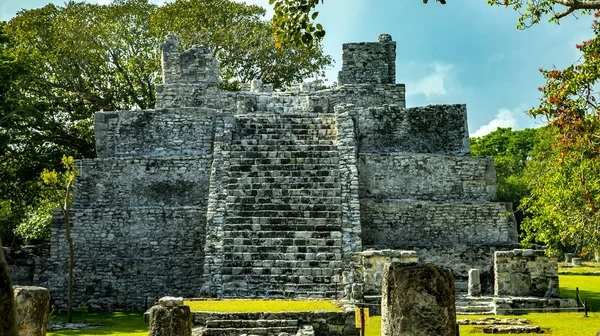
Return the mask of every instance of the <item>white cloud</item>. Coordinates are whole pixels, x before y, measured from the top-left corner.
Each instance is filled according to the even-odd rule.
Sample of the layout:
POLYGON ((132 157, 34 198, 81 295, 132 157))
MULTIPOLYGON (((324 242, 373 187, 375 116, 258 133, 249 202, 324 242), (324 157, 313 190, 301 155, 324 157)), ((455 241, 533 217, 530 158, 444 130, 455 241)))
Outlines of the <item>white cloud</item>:
POLYGON ((504 128, 511 128, 515 129, 517 126, 517 121, 515 117, 515 113, 522 113, 522 109, 521 107, 511 110, 504 108, 500 108, 494 119, 487 124, 482 126, 469 136, 474 137, 480 137, 485 135, 494 131, 499 127, 504 128))
POLYGON ((439 63, 433 63, 426 66, 426 69, 429 74, 416 81, 407 81, 406 85, 409 90, 407 90, 407 95, 423 95, 427 97, 438 95, 445 95, 447 91, 446 92, 445 84, 448 78, 450 71, 453 66, 439 63))

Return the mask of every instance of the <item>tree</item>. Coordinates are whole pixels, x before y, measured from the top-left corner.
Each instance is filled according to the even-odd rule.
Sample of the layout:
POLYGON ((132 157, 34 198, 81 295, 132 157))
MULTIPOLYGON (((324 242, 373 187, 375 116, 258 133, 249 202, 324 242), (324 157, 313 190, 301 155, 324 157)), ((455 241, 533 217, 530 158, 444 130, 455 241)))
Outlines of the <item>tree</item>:
POLYGON ((303 47, 282 50, 275 48, 271 24, 262 19, 263 9, 226 0, 187 1, 179 0, 161 8, 144 0, 118 0, 104 6, 82 2, 69 2, 62 6, 48 5, 42 8, 23 11, 7 23, 0 26, 0 215, 0 238, 12 239, 12 232, 20 224, 19 234, 43 236, 47 231, 29 224, 48 222, 40 211, 46 199, 39 176, 43 169, 60 169, 62 155, 89 158, 96 157, 93 120, 95 111, 114 111, 130 109, 134 104, 143 109, 152 109, 155 103, 155 83, 160 80, 160 59, 158 49, 168 31, 180 34, 185 47, 195 43, 208 44, 222 64, 222 73, 227 88, 239 88, 239 82, 258 78, 279 88, 308 77, 322 75, 323 69, 331 63, 331 58, 323 54, 322 48, 307 49, 303 47))
POLYGON ((42 173, 42 179, 54 196, 55 204, 61 209, 65 223, 65 231, 69 252, 68 283, 67 293, 68 297, 68 305, 67 322, 72 323, 72 315, 73 303, 72 298, 73 294, 72 287, 73 282, 74 256, 74 248, 70 228, 69 210, 71 202, 71 194, 73 183, 78 173, 74 166, 73 157, 62 156, 62 162, 66 172, 59 173, 54 170, 49 170, 45 169, 42 173))
MULTIPOLYGON (((479 138, 471 138, 471 154, 475 156, 493 156, 497 175, 497 200, 505 202, 511 202, 514 209, 520 209, 519 204, 524 197, 529 196, 528 185, 527 179, 524 173, 526 165, 530 160, 534 147, 538 142, 538 129, 513 130, 510 128, 498 128, 497 130, 479 138)), ((520 224, 524 217, 524 211, 515 210, 515 217, 520 224)))
MULTIPOLYGON (((321 24, 314 22, 320 13, 316 9, 319 2, 323 3, 326 0, 269 0, 270 4, 274 5, 275 14, 273 18, 273 24, 278 44, 297 45, 301 44, 310 46, 313 42, 319 43, 325 35, 325 31, 321 24)), ((600 0, 487 0, 488 5, 501 6, 522 12, 517 24, 517 29, 524 29, 540 22, 544 17, 549 16, 549 21, 557 23, 563 18, 578 11, 582 14, 590 14, 592 10, 600 10, 600 0)), ((436 0, 437 3, 446 4, 447 0, 436 0)), ((422 0, 425 5, 430 1, 422 0)))
MULTIPOLYGON (((555 250, 584 241, 594 250, 600 248, 600 166, 598 159, 600 152, 600 110, 597 102, 598 93, 595 89, 600 79, 600 27, 595 19, 593 24, 594 38, 576 46, 582 53, 581 61, 562 70, 553 69, 549 70, 540 69, 547 83, 538 89, 543 93, 539 107, 529 110, 530 115, 548 120, 549 124, 540 144, 534 151, 534 159, 530 161, 527 167, 527 175, 530 181, 531 197, 524 200, 524 204, 533 216, 523 223, 527 239, 547 243, 551 250, 555 250)), ((599 18, 600 11, 594 15, 599 18)))

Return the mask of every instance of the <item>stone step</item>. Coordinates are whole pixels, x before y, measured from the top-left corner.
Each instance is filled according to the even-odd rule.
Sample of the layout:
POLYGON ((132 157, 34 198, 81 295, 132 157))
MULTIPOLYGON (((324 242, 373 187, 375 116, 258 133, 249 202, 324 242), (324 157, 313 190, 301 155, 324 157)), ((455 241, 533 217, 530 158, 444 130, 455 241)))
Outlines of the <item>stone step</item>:
POLYGON ((337 217, 331 218, 318 218, 296 217, 275 217, 271 216, 267 217, 255 216, 237 216, 229 215, 225 224, 233 225, 240 224, 245 226, 237 230, 228 228, 229 231, 247 230, 249 227, 244 225, 257 225, 252 231, 268 231, 268 227, 272 225, 289 225, 289 229, 287 230, 278 229, 269 231, 287 231, 293 230, 298 231, 339 231, 341 223, 341 219, 337 217), (309 229, 299 229, 302 227, 306 227, 309 229))
MULTIPOLYGON (((335 158, 339 157, 336 152, 335 155, 331 149, 320 151, 316 150, 307 151, 293 150, 281 150, 277 149, 269 150, 240 149, 235 151, 224 151, 224 156, 229 157, 232 162, 238 159, 251 158, 255 159, 266 158, 335 158)), ((331 146, 327 147, 331 148, 331 146)))
POLYGON ((226 201, 228 203, 235 202, 239 204, 268 204, 276 201, 285 204, 341 204, 341 197, 329 197, 307 196, 282 196, 272 190, 266 190, 261 196, 244 195, 244 196, 236 194, 237 195, 227 196, 226 201), (272 198, 276 194, 277 199, 272 198))
MULTIPOLYGON (((227 245, 223 247, 225 254, 246 254, 245 259, 250 260, 260 260, 262 255, 264 259, 269 256, 273 257, 279 254, 288 254, 286 253, 299 254, 307 253, 309 254, 332 253, 338 253, 341 246, 340 241, 335 245, 308 245, 270 246, 235 245, 227 245)), ((292 258, 290 257, 286 260, 300 260, 297 258, 292 258)), ((244 257, 237 256, 237 259, 244 260, 244 257)))
MULTIPOLYGON (((281 238, 256 238, 252 239, 240 238, 223 238, 223 242, 228 245, 247 247, 249 252, 270 253, 286 253, 290 252, 288 248, 294 246, 311 246, 330 247, 332 248, 341 246, 342 240, 340 239, 321 239, 315 238, 303 239, 281 238)), ((328 252, 325 250, 321 250, 320 252, 328 252)))
POLYGON ((297 217, 310 219, 311 218, 339 218, 341 215, 340 211, 284 211, 286 210, 276 211, 261 210, 257 211, 236 211, 232 216, 247 217, 256 217, 279 218, 295 218, 297 217))
POLYGON ((236 238, 259 239, 278 238, 301 239, 308 239, 312 238, 323 239, 341 239, 342 233, 338 231, 329 232, 313 231, 253 231, 223 231, 223 238, 236 238))
POLYGON ((331 198, 340 197, 340 191, 336 189, 321 190, 303 189, 293 189, 287 188, 279 190, 267 189, 269 190, 261 189, 229 189, 229 192, 235 192, 235 195, 246 196, 271 197, 274 195, 278 197, 308 197, 331 198))
POLYGON ((262 120, 254 121, 247 120, 241 119, 236 119, 236 126, 246 128, 261 128, 266 127, 273 128, 309 128, 313 129, 326 128, 337 128, 337 124, 335 119, 323 118, 310 119, 304 118, 302 119, 287 119, 282 122, 275 122, 262 120))
POLYGON ((230 184, 235 184, 240 182, 240 179, 257 178, 271 178, 275 182, 279 181, 282 182, 292 181, 299 182, 339 182, 340 172, 337 170, 327 176, 323 176, 323 174, 316 171, 266 171, 253 171, 241 173, 237 172, 233 174, 226 174, 235 176, 229 176, 229 178, 225 181, 230 184))
POLYGON ((292 334, 296 334, 298 327, 272 327, 268 328, 206 328, 203 332, 202 336, 235 336, 246 335, 269 336, 276 336, 283 332, 292 334))
POLYGON ((265 158, 239 158, 230 160, 230 167, 237 166, 245 166, 249 165, 253 166, 276 165, 324 165, 329 165, 334 164, 339 165, 339 156, 333 156, 331 157, 320 157, 298 158, 273 158, 269 157, 265 158))
POLYGON ((271 269, 272 273, 258 273, 269 269, 263 268, 252 268, 256 273, 250 274, 236 275, 222 274, 222 278, 223 282, 237 284, 241 286, 258 285, 262 284, 267 287, 290 286, 298 290, 298 285, 305 285, 307 289, 314 290, 320 286, 329 286, 332 282, 332 276, 326 276, 318 275, 320 270, 316 269, 311 273, 303 272, 302 270, 287 268, 282 269, 284 270, 271 269), (273 274, 273 272, 277 272, 277 274, 273 274))
POLYGON ((330 113, 303 113, 299 114, 279 114, 275 115, 257 114, 252 115, 248 114, 239 114, 235 115, 236 124, 244 126, 244 125, 253 126, 260 125, 263 123, 271 124, 283 120, 283 124, 291 124, 289 125, 310 123, 317 124, 335 124, 337 120, 335 115, 330 113))
MULTIPOLYGON (((273 252, 267 252, 259 247, 253 247, 252 250, 248 249, 240 250, 226 250, 224 253, 224 258, 233 261, 250 261, 255 262, 260 261, 260 266, 270 267, 275 266, 270 261, 280 260, 282 265, 286 262, 302 262, 300 266, 311 267, 319 267, 326 261, 341 261, 341 244, 334 248, 328 249, 314 249, 310 252, 304 252, 292 251, 281 248, 278 249, 274 248, 270 250, 273 252), (310 261, 324 262, 322 263, 310 263, 310 261), (263 261, 268 261, 270 262, 261 262, 263 261)), ((252 263, 252 265, 256 265, 258 263, 252 263)))
POLYGON ((337 140, 337 134, 327 135, 307 135, 285 134, 264 134, 260 133, 256 134, 244 134, 234 133, 232 137, 232 141, 249 140, 271 140, 304 141, 313 141, 326 140, 333 141, 337 140))
POLYGON ((266 126, 276 126, 274 125, 261 125, 261 127, 250 127, 244 126, 237 130, 238 136, 246 136, 252 134, 261 134, 296 135, 314 135, 318 136, 337 135, 337 127, 333 125, 327 127, 323 125, 316 126, 313 128, 307 124, 301 125, 299 124, 294 127, 263 127, 266 126))
POLYGON ((232 319, 228 320, 206 320, 206 327, 211 328, 245 328, 268 327, 298 327, 300 321, 296 320, 267 319, 251 320, 232 319))
MULTIPOLYGON (((252 218, 241 218, 247 223, 233 223, 231 218, 226 217, 223 227, 223 231, 238 231, 242 230, 255 231, 287 231, 292 230, 305 231, 310 230, 318 232, 324 232, 341 231, 341 224, 321 224, 317 225, 305 224, 294 224, 292 221, 288 222, 268 224, 252 224, 252 218)), ((285 220, 289 218, 272 218, 272 220, 285 220)), ((341 222, 341 218, 334 218, 339 222, 341 222)), ((314 218, 314 220, 318 220, 320 218, 314 218)), ((236 221, 240 220, 239 216, 236 221)))
POLYGON ((312 139, 302 140, 294 139, 296 140, 284 139, 232 139, 230 147, 230 151, 242 151, 249 150, 249 148, 256 147, 252 150, 259 151, 277 151, 275 150, 284 151, 331 151, 337 149, 337 141, 334 139, 312 139))
POLYGON ((278 203, 247 203, 241 204, 237 203, 227 203, 227 209, 233 211, 302 211, 341 211, 341 205, 329 204, 300 204, 278 203))
MULTIPOLYGON (((262 183, 254 181, 250 181, 250 183, 245 183, 241 181, 236 184, 227 184, 226 189, 234 195, 237 190, 278 190, 278 194, 283 196, 281 191, 290 189, 295 190, 302 190, 305 188, 312 188, 307 190, 313 190, 313 194, 317 196, 334 197, 339 196, 341 185, 339 182, 325 182, 303 183, 262 183), (234 188, 233 186, 238 186, 238 188, 234 188), (330 194, 334 191, 334 195, 330 194)), ((325 174, 332 174, 332 172, 323 172, 320 176, 325 176, 332 177, 325 174)))
MULTIPOLYGON (((273 259, 269 260, 248 260, 238 261, 227 258, 224 257, 224 267, 240 267, 245 269, 252 268, 271 269, 270 275, 276 276, 282 274, 299 274, 296 272, 301 272, 300 269, 316 269, 339 268, 342 266, 342 262, 339 260, 330 261, 322 260, 321 261, 317 260, 305 261, 273 259), (261 267, 268 261, 274 261, 274 267, 261 267)), ((263 274, 268 274, 257 270, 256 273, 263 274)), ((321 274, 325 274, 328 272, 321 272, 321 274)))
MULTIPOLYGON (((313 290, 309 291, 298 291, 290 287, 291 288, 283 290, 278 288, 266 288, 263 286, 256 286, 256 288, 250 289, 240 288, 223 290, 223 298, 237 298, 241 297, 252 298, 287 299, 293 298, 304 299, 332 299, 336 297, 336 293, 334 289, 328 290, 324 289, 320 291, 313 288, 316 286, 312 284, 313 290)), ((338 287, 337 297, 340 298, 342 289, 338 287)))
POLYGON ((228 173, 235 172, 265 171, 293 171, 297 170, 306 171, 316 171, 318 176, 330 176, 330 170, 339 170, 339 166, 337 163, 333 164, 265 164, 239 165, 232 163, 228 168, 228 173))
MULTIPOLYGON (((281 237, 265 238, 232 238, 224 237, 222 241, 226 244, 230 244, 238 246, 242 246, 246 245, 258 248, 261 247, 269 247, 273 249, 272 252, 288 252, 285 250, 276 250, 280 247, 299 246, 327 246, 332 247, 337 246, 341 246, 342 238, 285 238, 281 237)), ((261 249, 257 249, 259 252, 261 249)), ((268 253, 268 250, 264 251, 268 253)))
POLYGON ((464 314, 469 315, 480 314, 482 315, 495 314, 495 306, 493 298, 485 297, 471 297, 464 295, 458 295, 456 298, 456 308, 457 314, 464 314))
MULTIPOLYGON (((324 245, 284 246, 259 246, 251 247, 247 245, 228 245, 223 247, 225 254, 237 254, 244 253, 252 255, 256 255, 257 259, 259 255, 274 254, 294 253, 297 254, 306 253, 310 254, 327 253, 337 253, 336 249, 340 249, 340 245, 328 246, 324 245)), ((247 256, 246 259, 252 260, 252 256, 247 256)))

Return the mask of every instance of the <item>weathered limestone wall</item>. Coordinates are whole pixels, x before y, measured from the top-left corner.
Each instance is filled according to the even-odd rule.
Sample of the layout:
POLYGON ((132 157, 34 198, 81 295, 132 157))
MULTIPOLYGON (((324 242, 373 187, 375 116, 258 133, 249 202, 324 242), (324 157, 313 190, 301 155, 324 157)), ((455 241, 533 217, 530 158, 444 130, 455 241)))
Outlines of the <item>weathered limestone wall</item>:
POLYGON ((559 282, 557 260, 545 256, 544 250, 519 249, 515 249, 511 251, 497 251, 495 254, 495 295, 524 296, 553 297, 559 297, 559 282))
POLYGON ((217 85, 219 82, 219 65, 218 60, 214 59, 209 49, 203 46, 195 46, 183 52, 179 52, 177 37, 174 35, 169 35, 166 40, 161 46, 161 55, 163 67, 163 81, 169 83, 196 83, 217 85))
POLYGON ((468 278, 468 273, 471 268, 477 268, 480 272, 480 278, 482 293, 490 295, 494 294, 494 252, 500 249, 511 249, 517 245, 494 246, 484 245, 474 245, 456 244, 448 246, 405 246, 402 248, 416 251, 420 261, 433 264, 451 269, 457 285, 457 290, 461 289, 466 290, 468 278), (461 285, 465 288, 460 287, 461 285))
POLYGON ((108 112, 96 112, 95 119, 96 149, 99 158, 133 156, 160 156, 207 155, 212 153, 214 114, 214 110, 204 108, 182 109, 108 112))
POLYGON ((405 108, 393 105, 378 107, 371 107, 364 109, 359 109, 356 114, 360 153, 377 152, 402 152, 462 155, 469 153, 469 144, 466 113, 466 105, 431 105, 423 107, 405 108))
POLYGON ((391 36, 387 34, 380 34, 377 42, 347 43, 342 45, 342 69, 339 73, 338 78, 339 85, 350 84, 395 84, 396 74, 395 68, 396 50, 396 42, 391 40, 391 36))
POLYGON ((37 277, 43 266, 48 254, 49 254, 50 246, 49 242, 45 242, 37 245, 29 245, 17 248, 7 249, 9 248, 3 248, 13 285, 26 286, 31 286, 38 283, 39 279, 37 277))
POLYGON ((453 200, 464 200, 493 201, 496 196, 496 175, 492 157, 453 156, 422 154, 388 153, 384 154, 362 153, 358 155, 359 187, 361 198, 392 198, 448 201, 453 200))
POLYGON ((402 248, 406 246, 429 246, 462 244, 485 245, 503 245, 510 244, 516 241, 517 230, 513 219, 506 215, 508 209, 504 203, 479 202, 434 202, 411 200, 379 200, 361 199, 361 213, 363 240, 363 245, 387 248, 402 248))
POLYGON ((192 319, 194 327, 201 326, 205 326, 208 321, 221 320, 219 321, 236 320, 248 320, 252 321, 263 320, 297 320, 300 325, 309 325, 313 326, 315 336, 358 336, 360 330, 355 327, 354 310, 352 305, 347 307, 342 307, 343 311, 320 311, 298 312, 259 312, 237 313, 203 312, 192 312, 192 319))
POLYGON ((415 263, 419 261, 416 251, 400 250, 368 250, 358 253, 359 262, 357 271, 360 273, 363 284, 363 295, 381 295, 381 287, 383 276, 384 265, 392 262, 415 263))
POLYGON ((204 156, 158 157, 113 158, 84 160, 76 161, 76 166, 80 173, 74 186, 73 207, 78 208, 118 207, 163 206, 206 206, 212 158, 209 154, 204 156))
MULTIPOLYGON (((161 297, 169 293, 187 297, 197 296, 202 283, 203 269, 206 207, 135 207, 123 208, 71 209, 72 233, 77 266, 74 271, 74 298, 75 306, 82 305, 98 310, 143 308, 148 300, 151 304, 156 297, 161 297)), ((62 308, 66 307, 66 279, 68 259, 68 253, 62 216, 56 212, 52 227, 52 247, 50 257, 50 270, 43 274, 56 306, 62 308)))

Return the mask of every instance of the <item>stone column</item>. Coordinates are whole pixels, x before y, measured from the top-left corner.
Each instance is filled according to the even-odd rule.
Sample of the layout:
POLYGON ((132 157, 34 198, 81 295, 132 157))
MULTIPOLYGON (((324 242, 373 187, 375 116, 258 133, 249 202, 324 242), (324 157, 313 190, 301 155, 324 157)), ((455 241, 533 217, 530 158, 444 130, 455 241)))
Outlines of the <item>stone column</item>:
POLYGON ((45 336, 47 329, 50 305, 50 294, 47 288, 31 286, 14 286, 14 295, 16 318, 20 336, 45 336))
POLYGON ((382 289, 382 336, 458 336, 458 330, 456 322, 456 316, 454 286, 454 280, 450 270, 431 264, 393 262, 384 266, 382 289))
POLYGON ((564 253, 565 261, 567 263, 571 263, 572 261, 573 255, 575 254, 571 253, 564 253))
POLYGON ((192 330, 191 312, 189 306, 183 305, 183 298, 165 297, 159 300, 159 305, 154 306, 149 309, 149 336, 191 336, 192 330))
POLYGON ((478 269, 470 269, 468 273, 468 295, 471 296, 481 296, 481 292, 480 273, 478 269))

